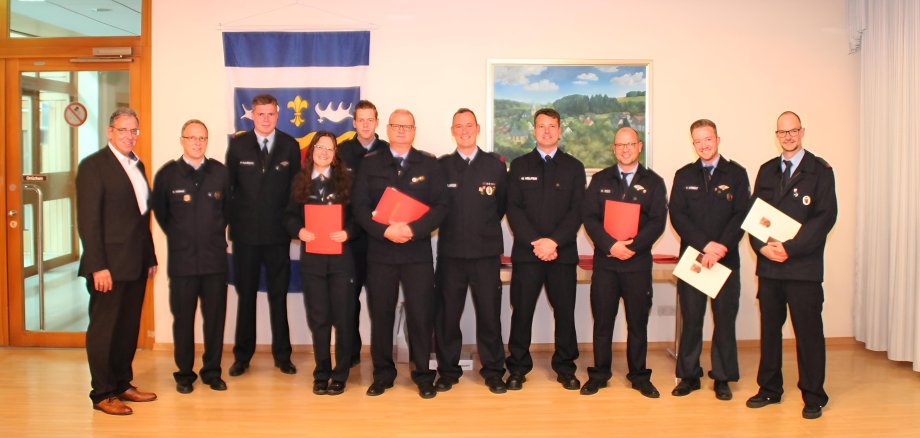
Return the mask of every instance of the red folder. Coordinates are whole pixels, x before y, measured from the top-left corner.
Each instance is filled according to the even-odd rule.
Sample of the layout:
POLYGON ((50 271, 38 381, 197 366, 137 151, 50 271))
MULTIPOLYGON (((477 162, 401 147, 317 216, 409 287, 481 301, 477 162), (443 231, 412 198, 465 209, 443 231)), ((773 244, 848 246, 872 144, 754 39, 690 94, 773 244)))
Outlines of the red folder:
POLYGON ((332 241, 328 234, 343 230, 342 205, 340 204, 323 205, 317 204, 304 204, 304 228, 315 235, 315 239, 311 242, 305 242, 305 252, 317 254, 342 254, 342 243, 332 241))
POLYGON ((387 187, 380 199, 375 210, 372 214, 372 219, 377 222, 385 225, 389 225, 396 222, 401 222, 410 223, 420 218, 429 211, 429 207, 392 187, 387 187))
POLYGON ((632 239, 637 235, 638 231, 640 211, 640 204, 621 202, 617 201, 607 200, 605 204, 604 221, 604 230, 611 236, 618 241, 632 239))

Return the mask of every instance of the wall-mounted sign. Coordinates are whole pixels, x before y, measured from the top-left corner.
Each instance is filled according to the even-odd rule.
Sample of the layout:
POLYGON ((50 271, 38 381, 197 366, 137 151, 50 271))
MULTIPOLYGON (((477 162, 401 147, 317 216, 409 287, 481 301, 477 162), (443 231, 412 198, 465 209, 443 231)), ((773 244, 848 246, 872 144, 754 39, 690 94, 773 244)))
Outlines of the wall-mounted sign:
POLYGON ((47 181, 47 176, 45 175, 23 175, 23 180, 26 182, 40 182, 47 181))
POLYGON ((85 106, 78 102, 72 102, 65 107, 64 112, 64 119, 66 123, 73 127, 78 127, 85 123, 87 116, 87 111, 85 106))

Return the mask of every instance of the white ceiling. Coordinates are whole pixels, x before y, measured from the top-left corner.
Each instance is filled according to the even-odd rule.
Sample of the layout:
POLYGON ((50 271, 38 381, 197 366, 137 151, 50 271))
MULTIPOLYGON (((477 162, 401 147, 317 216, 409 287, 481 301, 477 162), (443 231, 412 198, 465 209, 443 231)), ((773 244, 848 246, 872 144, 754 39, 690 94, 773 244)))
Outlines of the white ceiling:
POLYGON ((140 36, 141 26, 141 0, 10 0, 11 18, 11 31, 39 37, 88 36, 140 36))

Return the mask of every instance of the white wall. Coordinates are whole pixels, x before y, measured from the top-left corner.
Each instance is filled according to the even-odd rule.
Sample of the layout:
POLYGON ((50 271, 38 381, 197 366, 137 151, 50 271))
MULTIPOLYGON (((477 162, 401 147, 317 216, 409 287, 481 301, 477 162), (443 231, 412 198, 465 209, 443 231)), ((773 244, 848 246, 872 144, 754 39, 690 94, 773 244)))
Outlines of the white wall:
MULTIPOLYGON (((371 67, 364 96, 377 104, 384 122, 390 111, 401 106, 413 110, 417 120, 417 147, 441 155, 454 149, 448 128, 455 109, 470 106, 482 119, 485 115, 488 58, 651 59, 651 167, 670 184, 677 169, 694 158, 687 127, 697 118, 709 118, 718 123, 724 155, 746 166, 752 181, 761 163, 779 154, 773 133, 777 114, 788 109, 799 113, 807 130, 806 147, 835 166, 840 214, 826 250, 825 332, 828 337, 853 336, 852 311, 854 287, 855 183, 858 88, 858 57, 847 55, 845 2, 838 0, 743 2, 731 0, 657 0, 645 2, 614 0, 584 0, 572 3, 532 1, 470 1, 455 3, 419 1, 387 2, 360 0, 332 4, 303 1, 320 6, 320 10, 283 0, 249 1, 238 0, 202 1, 157 0, 153 5, 153 169, 179 155, 178 130, 185 119, 200 118, 211 127, 210 156, 223 160, 226 146, 219 138, 232 128, 226 117, 226 82, 223 69, 220 23, 237 27, 231 30, 286 30, 371 29, 371 67)), ((758 339, 759 331, 753 254, 745 239, 742 244, 742 296, 738 324, 738 339, 758 339)), ((673 316, 658 316, 659 306, 673 305, 674 287, 668 283, 655 286, 655 304, 649 330, 651 342, 673 340, 673 316)), ((172 343, 167 281, 164 269, 155 284, 156 343, 172 343)), ((577 313, 579 342, 590 342, 592 326, 586 286, 578 286, 577 313)), ((295 343, 309 343, 300 295, 289 297, 292 336, 295 343)), ((552 343, 552 315, 543 303, 537 313, 534 342, 552 343)), ((677 253, 676 236, 670 226, 654 251, 677 253)), ((226 342, 232 342, 235 322, 235 294, 230 290, 226 342)), ((263 300, 259 324, 259 343, 270 342, 266 308, 263 300)), ((166 241, 159 231, 155 236, 159 259, 165 264, 166 241)), ((465 343, 472 343, 472 316, 464 317, 465 343)), ((626 340, 621 314, 614 338, 626 340)), ((506 337, 510 309, 503 313, 506 337)), ((583 238, 582 251, 591 252, 583 238)), ((367 335, 366 312, 362 330, 367 335)))

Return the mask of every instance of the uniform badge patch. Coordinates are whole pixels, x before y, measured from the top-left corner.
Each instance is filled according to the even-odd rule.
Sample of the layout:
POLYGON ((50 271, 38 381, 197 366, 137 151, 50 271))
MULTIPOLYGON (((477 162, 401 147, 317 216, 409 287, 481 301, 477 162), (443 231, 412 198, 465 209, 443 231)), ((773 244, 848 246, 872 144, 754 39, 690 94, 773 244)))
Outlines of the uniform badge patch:
POLYGON ((191 201, 191 195, 187 194, 185 194, 182 199, 183 199, 183 201, 187 203, 191 201))
POLYGON ((811 204, 811 197, 807 195, 802 198, 803 205, 805 205, 807 206, 811 204))

